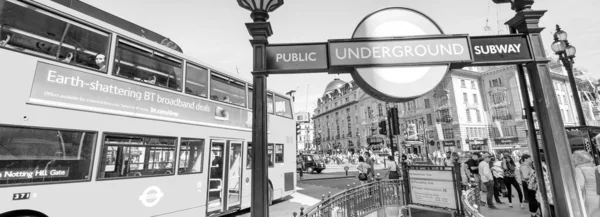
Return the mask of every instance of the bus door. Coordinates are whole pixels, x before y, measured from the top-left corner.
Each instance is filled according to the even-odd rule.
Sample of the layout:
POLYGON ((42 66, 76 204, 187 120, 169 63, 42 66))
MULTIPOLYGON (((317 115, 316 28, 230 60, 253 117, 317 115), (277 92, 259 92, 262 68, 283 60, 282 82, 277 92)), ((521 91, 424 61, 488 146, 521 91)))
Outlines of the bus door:
POLYGON ((209 164, 210 172, 208 179, 208 185, 207 216, 229 210, 236 210, 240 208, 241 194, 241 182, 242 178, 241 174, 242 168, 242 142, 238 141, 224 140, 211 140, 210 149, 210 160, 209 164))

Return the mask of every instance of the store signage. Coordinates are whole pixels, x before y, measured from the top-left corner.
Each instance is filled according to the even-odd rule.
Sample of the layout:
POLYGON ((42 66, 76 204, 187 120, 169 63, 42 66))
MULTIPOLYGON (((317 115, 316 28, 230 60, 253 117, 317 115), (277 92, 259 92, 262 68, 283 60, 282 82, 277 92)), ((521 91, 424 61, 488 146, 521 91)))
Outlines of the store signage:
POLYGON ((450 209, 457 209, 456 192, 454 188, 452 170, 419 170, 409 169, 410 190, 411 188, 410 194, 412 201, 412 203, 450 209))
POLYGON ((481 146, 482 145, 486 145, 487 143, 487 139, 470 139, 472 140, 468 140, 471 145, 477 145, 481 146))
POLYGON ((379 66, 384 65, 388 66, 399 65, 422 65, 459 62, 472 62, 471 56, 469 51, 468 36, 463 35, 461 36, 441 36, 421 38, 380 39, 360 40, 331 40, 329 43, 329 50, 330 66, 347 66, 356 67, 379 66))
POLYGON ((511 138, 495 138, 494 141, 496 145, 513 145, 519 142, 517 137, 513 137, 511 138))
POLYGON ((156 119, 176 121, 188 123, 196 123, 220 125, 250 129, 252 122, 252 115, 251 111, 210 101, 169 92, 130 83, 113 78, 91 73, 83 72, 42 62, 38 62, 29 101, 30 103, 92 111, 156 119))
POLYGON ((277 73, 277 71, 294 70, 300 71, 304 73, 312 71, 323 72, 328 71, 327 54, 327 43, 317 43, 315 44, 271 44, 266 47, 267 69, 271 73, 277 73))
POLYGON ((471 46, 474 60, 473 65, 497 64, 499 62, 510 62, 514 61, 523 62, 528 62, 532 60, 532 58, 528 42, 526 36, 522 35, 502 35, 498 36, 478 36, 470 37, 471 41, 471 46))
POLYGON ((447 146, 452 146, 452 147, 456 145, 455 141, 442 141, 443 145, 444 146, 449 147, 447 146))
POLYGON ((48 178, 52 178, 69 177, 69 168, 64 169, 26 169, 0 170, 0 180, 8 180, 25 179, 48 178))

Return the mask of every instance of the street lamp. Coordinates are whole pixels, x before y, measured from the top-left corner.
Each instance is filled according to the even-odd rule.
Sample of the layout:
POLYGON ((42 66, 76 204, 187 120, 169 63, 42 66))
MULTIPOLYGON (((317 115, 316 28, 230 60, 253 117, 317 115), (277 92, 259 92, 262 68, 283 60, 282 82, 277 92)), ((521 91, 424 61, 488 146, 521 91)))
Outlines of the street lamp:
POLYGON ((245 24, 252 38, 250 41, 252 47, 253 57, 253 83, 254 93, 252 96, 253 109, 252 114, 252 138, 253 146, 252 151, 251 190, 251 217, 269 217, 269 200, 267 142, 267 79, 268 73, 266 70, 266 46, 268 43, 268 37, 273 34, 270 23, 267 21, 269 17, 268 12, 272 12, 283 4, 283 0, 237 0, 238 4, 243 8, 251 11, 251 17, 254 22, 245 24))
POLYGON ((554 41, 551 46, 551 48, 558 56, 567 71, 569 82, 574 99, 575 106, 580 125, 585 126, 586 124, 585 117, 583 112, 580 98, 573 72, 573 66, 576 49, 574 46, 570 45, 567 39, 567 33, 561 29, 560 29, 559 25, 556 25, 556 31, 554 34, 554 41))

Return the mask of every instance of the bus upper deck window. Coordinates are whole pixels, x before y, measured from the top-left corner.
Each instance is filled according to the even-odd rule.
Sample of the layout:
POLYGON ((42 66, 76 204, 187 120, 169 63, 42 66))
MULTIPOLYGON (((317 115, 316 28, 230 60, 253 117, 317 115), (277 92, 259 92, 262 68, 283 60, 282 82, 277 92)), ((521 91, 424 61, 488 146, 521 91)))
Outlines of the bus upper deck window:
POLYGON ((115 56, 113 72, 113 75, 153 85, 178 91, 181 91, 183 75, 182 61, 164 54, 152 50, 140 45, 119 40, 115 56))
POLYGON ((109 34, 104 32, 75 22, 58 16, 51 13, 40 13, 41 10, 20 2, 6 2, 0 13, 0 46, 26 53, 90 69, 106 72, 106 69, 96 63, 96 58, 99 54, 105 56, 109 49, 109 34))

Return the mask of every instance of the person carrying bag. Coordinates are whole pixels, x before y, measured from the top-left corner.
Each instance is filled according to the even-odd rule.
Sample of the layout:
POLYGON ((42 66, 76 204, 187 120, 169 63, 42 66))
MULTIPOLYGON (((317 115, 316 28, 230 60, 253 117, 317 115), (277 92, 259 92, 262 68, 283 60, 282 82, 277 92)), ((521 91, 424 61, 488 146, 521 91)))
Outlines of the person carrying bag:
POLYGON ((365 163, 365 159, 361 156, 359 158, 359 163, 357 167, 356 168, 358 171, 358 178, 361 182, 361 184, 366 184, 369 180, 369 174, 370 168, 371 168, 369 164, 365 163))
POLYGON ((389 179, 399 179, 401 176, 401 169, 397 163, 398 162, 394 161, 394 157, 392 156, 388 156, 388 160, 392 162, 394 162, 394 164, 388 164, 388 173, 387 175, 389 179))

